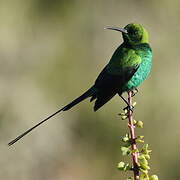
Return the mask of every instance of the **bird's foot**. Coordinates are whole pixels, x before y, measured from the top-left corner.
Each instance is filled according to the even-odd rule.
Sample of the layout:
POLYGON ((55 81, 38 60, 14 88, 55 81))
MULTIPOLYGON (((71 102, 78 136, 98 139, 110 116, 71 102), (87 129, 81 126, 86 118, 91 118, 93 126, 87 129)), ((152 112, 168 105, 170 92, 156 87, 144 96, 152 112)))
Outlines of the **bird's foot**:
POLYGON ((125 110, 128 111, 129 110, 133 113, 134 106, 130 105, 126 99, 121 95, 120 96, 124 101, 127 105, 124 109, 123 107, 124 112, 125 110))
POLYGON ((129 103, 124 109, 123 107, 124 112, 125 110, 128 111, 130 110, 133 114, 134 106, 130 106, 129 103))
POLYGON ((139 92, 137 88, 136 87, 133 91, 132 89, 132 97, 133 97, 139 92))

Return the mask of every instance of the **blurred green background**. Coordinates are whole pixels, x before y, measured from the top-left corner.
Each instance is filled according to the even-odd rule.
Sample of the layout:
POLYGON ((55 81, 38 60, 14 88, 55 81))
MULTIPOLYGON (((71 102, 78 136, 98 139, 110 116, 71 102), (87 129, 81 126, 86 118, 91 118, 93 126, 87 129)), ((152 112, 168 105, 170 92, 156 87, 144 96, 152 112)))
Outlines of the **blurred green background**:
POLYGON ((139 89, 140 91, 135 98, 137 105, 135 112, 135 119, 144 121, 145 125, 144 129, 137 131, 145 136, 145 140, 153 151, 150 163, 153 173, 158 174, 161 180, 175 180, 180 179, 180 173, 179 169, 180 163, 180 140, 179 102, 180 82, 179 34, 180 28, 180 1, 158 0, 61 0, 0 0, 0 80, 0 128, 1 132, 0 141, 0 179, 9 180, 102 180, 112 180, 125 179, 127 173, 121 173, 115 168, 118 162, 125 159, 120 152, 120 138, 127 130, 126 123, 121 121, 117 115, 124 106, 118 95, 95 114, 92 110, 93 104, 85 101, 69 111, 57 116, 13 146, 8 148, 7 143, 16 136, 67 103, 90 87, 101 70, 109 60, 113 52, 122 41, 120 33, 102 30, 107 25, 112 25, 122 27, 131 22, 142 23, 150 33, 150 42, 154 53, 152 74, 139 89))

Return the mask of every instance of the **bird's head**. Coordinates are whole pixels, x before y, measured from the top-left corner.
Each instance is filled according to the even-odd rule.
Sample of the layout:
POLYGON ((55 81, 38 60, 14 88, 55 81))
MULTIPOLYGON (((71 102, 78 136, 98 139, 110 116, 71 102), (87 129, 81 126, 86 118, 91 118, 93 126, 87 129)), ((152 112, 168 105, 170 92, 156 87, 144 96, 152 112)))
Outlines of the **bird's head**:
POLYGON ((127 25, 123 28, 113 27, 107 27, 106 29, 114 30, 122 32, 123 38, 125 43, 132 45, 135 45, 143 43, 148 43, 148 33, 145 28, 142 25, 138 24, 132 23, 127 25))

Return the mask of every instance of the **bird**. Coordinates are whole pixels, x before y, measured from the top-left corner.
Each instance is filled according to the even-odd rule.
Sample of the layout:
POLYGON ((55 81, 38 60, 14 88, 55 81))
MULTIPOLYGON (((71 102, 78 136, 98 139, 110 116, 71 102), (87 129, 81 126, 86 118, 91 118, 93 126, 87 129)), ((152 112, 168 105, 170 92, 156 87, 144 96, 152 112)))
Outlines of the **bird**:
POLYGON ((12 141, 8 143, 9 146, 12 145, 34 129, 57 114, 61 112, 70 110, 73 107, 85 99, 90 98, 90 102, 95 101, 94 107, 94 111, 96 111, 113 98, 117 93, 127 104, 127 101, 123 98, 122 94, 125 92, 131 91, 137 88, 148 76, 151 70, 152 62, 152 50, 149 43, 148 31, 141 24, 135 23, 131 23, 122 28, 109 26, 104 29, 117 31, 121 33, 123 39, 123 43, 116 49, 107 65, 103 69, 100 73, 95 82, 89 89, 80 96, 40 122, 20 135, 12 141))

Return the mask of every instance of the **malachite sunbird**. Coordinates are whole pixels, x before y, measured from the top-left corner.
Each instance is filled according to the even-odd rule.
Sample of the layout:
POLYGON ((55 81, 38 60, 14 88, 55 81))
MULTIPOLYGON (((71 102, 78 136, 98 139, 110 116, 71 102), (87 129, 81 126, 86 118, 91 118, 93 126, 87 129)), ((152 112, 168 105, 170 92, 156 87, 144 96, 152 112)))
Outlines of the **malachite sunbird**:
POLYGON ((135 89, 146 79, 150 72, 152 63, 152 51, 150 45, 149 46, 148 34, 147 30, 140 24, 131 23, 123 28, 113 27, 107 27, 107 29, 118 31, 122 33, 123 42, 116 50, 112 56, 108 64, 106 65, 97 78, 93 86, 86 91, 86 92, 76 99, 56 112, 45 119, 19 136, 15 139, 10 142, 9 145, 13 144, 34 129, 52 117, 60 112, 68 110, 85 99, 91 97, 90 102, 95 100, 94 111, 96 111, 100 108, 112 98, 117 94, 121 96, 125 92, 135 89))

